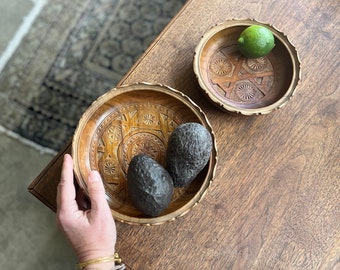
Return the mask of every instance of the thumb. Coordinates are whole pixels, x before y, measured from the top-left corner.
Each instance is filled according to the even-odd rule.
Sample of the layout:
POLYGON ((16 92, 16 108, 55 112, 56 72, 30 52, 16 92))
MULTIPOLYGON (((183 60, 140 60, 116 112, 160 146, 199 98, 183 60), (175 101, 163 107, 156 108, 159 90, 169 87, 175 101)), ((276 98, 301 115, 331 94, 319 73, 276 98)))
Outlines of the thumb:
POLYGON ((107 207, 107 202, 105 196, 105 189, 100 175, 98 171, 91 171, 89 177, 87 187, 88 185, 88 191, 91 203, 91 209, 95 211, 100 211, 103 207, 107 207))

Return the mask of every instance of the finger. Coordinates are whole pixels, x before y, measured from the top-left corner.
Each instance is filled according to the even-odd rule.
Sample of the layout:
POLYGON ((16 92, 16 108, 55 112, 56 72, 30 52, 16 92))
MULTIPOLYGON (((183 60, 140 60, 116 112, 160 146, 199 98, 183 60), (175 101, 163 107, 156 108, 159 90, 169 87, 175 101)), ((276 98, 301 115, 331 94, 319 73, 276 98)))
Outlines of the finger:
POLYGON ((73 211, 78 209, 77 205, 75 200, 76 196, 73 173, 73 162, 72 158, 69 154, 65 154, 62 167, 61 176, 60 182, 58 186, 57 201, 57 207, 58 211, 73 211))
POLYGON ((91 171, 89 177, 87 187, 88 185, 88 191, 90 199, 91 205, 91 211, 95 211, 98 212, 103 211, 103 210, 108 208, 108 205, 105 196, 105 189, 100 174, 96 171, 91 171))

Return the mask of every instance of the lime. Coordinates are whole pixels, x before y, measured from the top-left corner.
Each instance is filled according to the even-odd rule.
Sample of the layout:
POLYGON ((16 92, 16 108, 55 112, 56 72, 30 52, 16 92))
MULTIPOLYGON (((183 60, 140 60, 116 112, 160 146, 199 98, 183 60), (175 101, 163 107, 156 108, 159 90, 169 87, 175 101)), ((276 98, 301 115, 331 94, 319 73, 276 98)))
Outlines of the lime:
POLYGON ((257 25, 252 25, 243 30, 238 39, 238 47, 242 55, 248 58, 257 58, 262 57, 268 54, 272 50, 275 45, 274 41, 274 37, 271 31, 267 28, 263 26, 257 25))

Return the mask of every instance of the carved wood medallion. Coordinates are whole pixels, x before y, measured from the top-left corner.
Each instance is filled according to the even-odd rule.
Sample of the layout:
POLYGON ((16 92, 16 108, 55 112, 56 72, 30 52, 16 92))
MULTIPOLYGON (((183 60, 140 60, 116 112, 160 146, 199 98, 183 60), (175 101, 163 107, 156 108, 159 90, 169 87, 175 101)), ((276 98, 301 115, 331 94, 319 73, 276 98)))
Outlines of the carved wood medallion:
POLYGON ((123 203, 127 197, 126 182, 126 177, 129 164, 133 156, 142 153, 147 154, 157 161, 161 165, 165 166, 165 159, 168 137, 171 133, 181 122, 172 110, 164 106, 150 103, 135 103, 128 106, 114 108, 112 112, 108 114, 98 126, 91 142, 91 148, 90 157, 91 169, 98 170, 104 179, 106 189, 110 190, 110 194, 120 199, 114 203, 116 207, 123 203))
POLYGON ((236 45, 227 46, 219 48, 212 56, 207 70, 211 85, 215 91, 215 95, 226 102, 239 103, 248 105, 258 103, 261 99, 265 99, 273 84, 274 78, 274 74, 273 67, 268 57, 264 57, 253 59, 249 59, 245 58, 239 53, 236 45))

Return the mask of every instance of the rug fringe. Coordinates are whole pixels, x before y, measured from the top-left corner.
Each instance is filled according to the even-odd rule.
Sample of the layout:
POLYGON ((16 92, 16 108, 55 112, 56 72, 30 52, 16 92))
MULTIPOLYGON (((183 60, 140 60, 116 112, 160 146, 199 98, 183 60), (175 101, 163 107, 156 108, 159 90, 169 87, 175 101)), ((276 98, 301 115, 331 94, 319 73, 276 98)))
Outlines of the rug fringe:
POLYGON ((44 147, 34 142, 27 139, 12 131, 7 129, 1 125, 0 126, 0 134, 4 134, 24 144, 25 145, 29 146, 40 152, 41 155, 46 154, 56 155, 58 153, 54 150, 46 147, 44 147))

